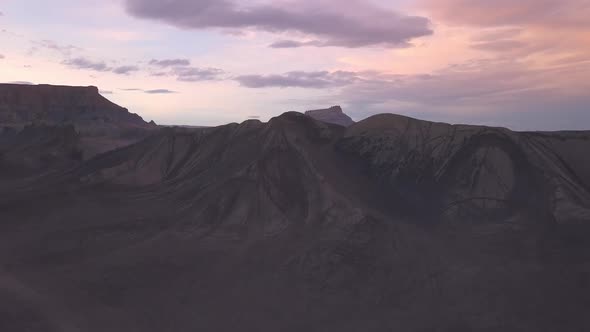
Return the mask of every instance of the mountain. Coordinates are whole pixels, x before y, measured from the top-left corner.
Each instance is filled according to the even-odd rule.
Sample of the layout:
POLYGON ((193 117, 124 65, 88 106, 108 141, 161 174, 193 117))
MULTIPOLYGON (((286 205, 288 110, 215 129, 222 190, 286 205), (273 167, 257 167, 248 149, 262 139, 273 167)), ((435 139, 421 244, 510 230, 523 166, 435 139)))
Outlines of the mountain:
POLYGON ((590 244, 589 162, 590 132, 515 132, 502 128, 434 123, 391 114, 377 115, 347 127, 323 122, 293 111, 264 122, 254 120, 212 128, 162 128, 140 142, 101 154, 46 176, 40 175, 21 186, 0 186, 0 317, 12 330, 61 331, 449 331, 573 331, 590 329, 590 320, 585 314, 590 298, 590 244))
MULTIPOLYGON (((41 126, 56 126, 57 131, 61 127, 71 125, 80 136, 79 143, 83 158, 88 159, 94 155, 136 142, 148 136, 158 126, 153 123, 147 123, 139 115, 128 112, 128 110, 113 103, 99 94, 98 87, 83 87, 36 85, 0 84, 0 123, 7 131, 18 131, 30 125, 41 126)), ((0 141, 5 133, 3 130, 0 134, 0 141)))
POLYGON ((97 86, 81 87, 41 85, 0 84, 0 123, 13 126, 21 126, 35 122, 52 125, 57 124, 73 124, 79 132, 91 135, 101 135, 113 130, 128 130, 148 128, 152 127, 136 114, 129 113, 128 110, 117 105, 100 95, 97 86))
POLYGON ((385 114, 372 117, 350 128, 338 145, 340 149, 356 156, 364 161, 370 172, 392 187, 419 209, 424 206, 431 206, 430 212, 445 212, 455 221, 464 215, 468 220, 481 214, 480 218, 498 214, 499 219, 519 213, 537 213, 559 222, 590 220, 588 207, 590 203, 587 166, 590 159, 580 156, 581 152, 590 147, 588 132, 520 133, 501 128, 482 127, 428 122, 391 114, 385 114))
POLYGON ((350 126, 355 123, 349 116, 345 114, 340 106, 334 106, 327 109, 313 110, 305 112, 305 115, 309 116, 319 121, 334 124, 340 125, 346 127, 350 126))
MULTIPOLYGON (((462 219, 486 218, 501 219, 533 214, 541 218, 564 222, 583 221, 590 217, 589 175, 586 166, 590 161, 579 153, 590 147, 588 133, 557 133, 546 135, 535 133, 518 133, 502 128, 497 128, 435 123, 389 114, 372 117, 345 129, 309 119, 297 113, 288 113, 265 124, 253 120, 238 124, 198 131, 165 130, 143 142, 92 160, 79 169, 81 179, 119 183, 131 185, 180 183, 185 188, 189 182, 209 181, 220 177, 224 180, 244 177, 251 172, 260 173, 258 161, 275 158, 278 150, 297 166, 289 167, 287 161, 279 168, 288 173, 275 175, 281 179, 292 178, 295 182, 288 185, 277 184, 276 194, 284 187, 294 190, 304 184, 305 174, 293 173, 303 171, 315 175, 319 172, 317 162, 327 165, 320 178, 343 171, 335 169, 346 163, 337 161, 347 157, 360 167, 356 172, 336 182, 348 182, 364 173, 379 184, 378 196, 387 193, 395 198, 386 205, 396 204, 426 219, 445 217, 456 222, 462 219), (241 166, 218 175, 228 165, 241 166)), ((300 188, 301 197, 296 200, 309 201, 303 194, 313 192, 312 188, 300 188)), ((309 183, 326 185, 325 181, 314 179, 309 183)), ((287 200, 281 204, 290 205, 292 201, 287 200)), ((353 183, 348 191, 355 191, 353 183)))

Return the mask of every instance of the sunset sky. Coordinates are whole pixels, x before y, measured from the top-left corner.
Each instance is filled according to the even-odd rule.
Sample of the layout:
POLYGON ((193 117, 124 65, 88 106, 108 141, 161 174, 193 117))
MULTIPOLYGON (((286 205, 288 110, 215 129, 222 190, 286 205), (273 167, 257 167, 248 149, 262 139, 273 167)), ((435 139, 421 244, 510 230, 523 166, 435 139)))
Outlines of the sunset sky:
POLYGON ((149 120, 164 124, 212 125, 242 121, 252 117, 266 120, 281 113, 340 105, 355 121, 383 112, 397 113, 434 121, 496 125, 523 130, 590 129, 590 0, 249 0, 0 0, 0 82, 18 82, 98 86, 104 96, 149 120))

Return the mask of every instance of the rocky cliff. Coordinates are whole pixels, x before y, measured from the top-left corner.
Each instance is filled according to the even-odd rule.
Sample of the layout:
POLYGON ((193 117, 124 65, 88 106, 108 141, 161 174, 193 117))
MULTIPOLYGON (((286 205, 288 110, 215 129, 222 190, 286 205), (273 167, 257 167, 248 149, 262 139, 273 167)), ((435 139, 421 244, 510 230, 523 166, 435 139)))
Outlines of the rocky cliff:
POLYGON ((47 124, 73 124, 78 131, 96 133, 112 128, 130 129, 135 128, 145 128, 150 126, 139 115, 127 112, 128 110, 117 105, 100 95, 97 87, 80 87, 41 85, 0 84, 0 123, 17 125, 35 122, 47 124))

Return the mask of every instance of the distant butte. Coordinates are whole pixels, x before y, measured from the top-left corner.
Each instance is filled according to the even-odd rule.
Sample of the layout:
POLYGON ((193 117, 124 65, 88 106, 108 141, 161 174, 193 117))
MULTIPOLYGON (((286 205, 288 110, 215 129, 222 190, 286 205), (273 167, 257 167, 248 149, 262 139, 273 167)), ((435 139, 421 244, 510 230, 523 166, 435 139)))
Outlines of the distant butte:
POLYGON ((309 116, 319 121, 334 124, 340 125, 345 127, 349 127, 355 123, 349 116, 345 114, 340 106, 334 106, 327 109, 312 110, 305 112, 305 115, 309 116))

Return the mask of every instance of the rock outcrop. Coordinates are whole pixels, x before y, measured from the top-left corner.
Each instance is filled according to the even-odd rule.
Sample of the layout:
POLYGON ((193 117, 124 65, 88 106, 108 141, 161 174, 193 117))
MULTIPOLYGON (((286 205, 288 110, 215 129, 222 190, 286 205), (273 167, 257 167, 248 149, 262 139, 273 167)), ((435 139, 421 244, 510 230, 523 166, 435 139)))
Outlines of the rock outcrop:
POLYGON ((334 106, 327 109, 312 110, 305 112, 305 115, 309 116, 319 121, 334 124, 340 125, 346 127, 347 127, 355 123, 349 116, 345 114, 340 106, 334 106))

